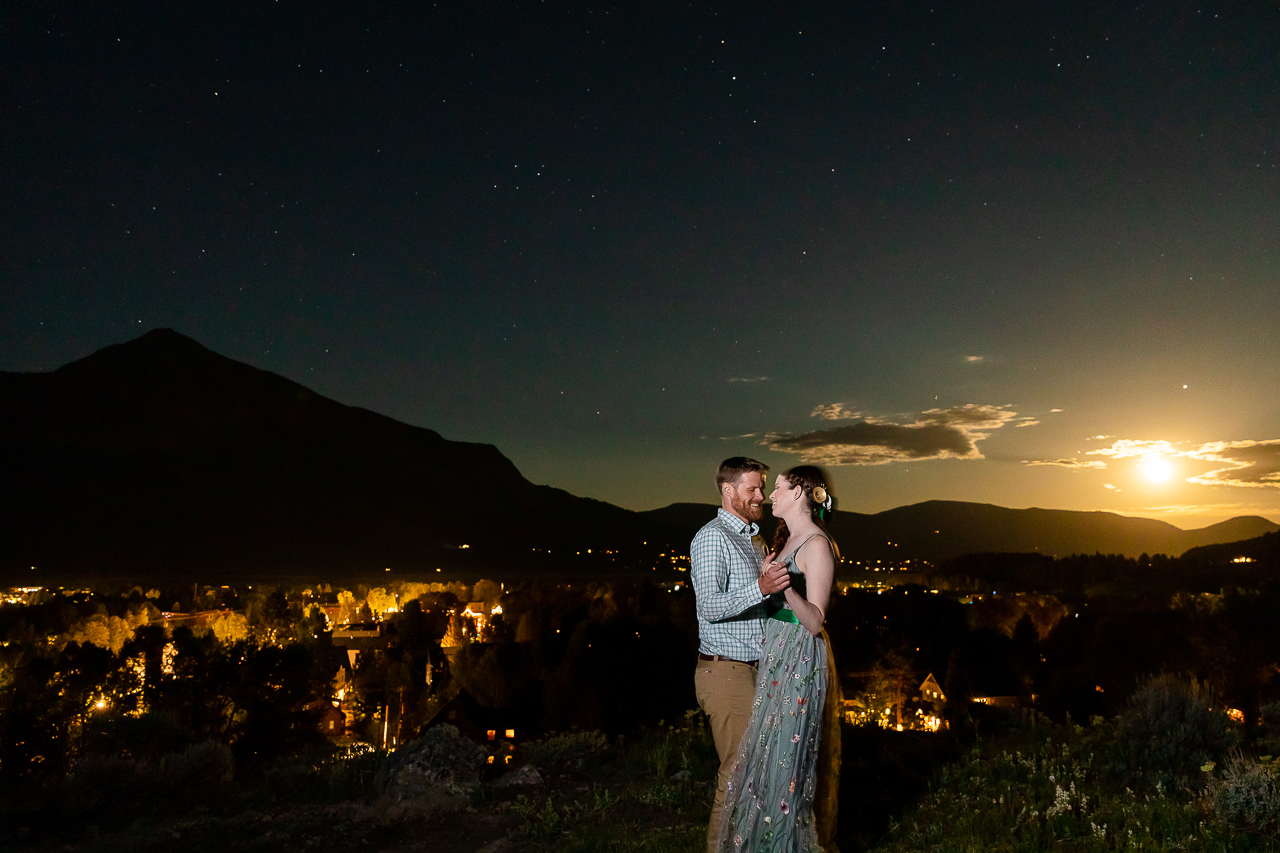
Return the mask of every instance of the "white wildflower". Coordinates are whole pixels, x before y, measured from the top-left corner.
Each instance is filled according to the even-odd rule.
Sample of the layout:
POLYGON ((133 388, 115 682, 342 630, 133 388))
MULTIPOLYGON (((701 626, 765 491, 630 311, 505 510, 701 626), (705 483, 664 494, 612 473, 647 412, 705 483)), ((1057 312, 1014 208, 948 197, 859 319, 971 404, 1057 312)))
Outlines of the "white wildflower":
POLYGON ((1070 809, 1070 794, 1059 785, 1055 785, 1055 802, 1045 811, 1046 817, 1051 817, 1068 812, 1070 809))

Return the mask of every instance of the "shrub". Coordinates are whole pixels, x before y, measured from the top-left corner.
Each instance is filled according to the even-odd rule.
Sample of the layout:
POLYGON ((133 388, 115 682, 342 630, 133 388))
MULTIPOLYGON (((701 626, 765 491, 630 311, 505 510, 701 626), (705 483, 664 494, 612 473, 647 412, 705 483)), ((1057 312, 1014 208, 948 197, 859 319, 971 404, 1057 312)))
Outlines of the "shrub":
POLYGON ((608 741, 605 735, 598 730, 578 733, 554 734, 544 739, 525 744, 519 747, 521 761, 531 763, 543 769, 566 766, 582 766, 588 759, 601 754, 608 748, 608 741))
POLYGON ((1273 835, 1280 831, 1280 794, 1273 771, 1267 766, 1236 754, 1230 759, 1222 778, 1211 781, 1208 791, 1208 801, 1217 817, 1224 822, 1246 829, 1273 835))
POLYGON ((138 808, 156 812, 188 808, 192 802, 207 798, 215 792, 219 785, 230 780, 234 772, 234 764, 230 750, 224 745, 211 740, 195 744, 180 752, 165 755, 155 762, 102 754, 91 754, 78 761, 62 784, 61 807, 67 816, 86 819, 104 818, 108 821, 122 819, 138 808))
POLYGON ((319 761, 305 755, 280 758, 263 763, 254 774, 261 779, 261 789, 257 796, 265 803, 287 803, 322 800, 327 798, 332 772, 325 772, 319 761))
POLYGON ((99 814, 126 810, 151 787, 145 765, 134 759, 98 754, 91 754, 76 762, 72 770, 63 781, 60 801, 67 818, 95 819, 99 814))
POLYGON ((180 790, 192 793, 203 793, 211 790, 221 783, 230 781, 234 774, 234 763, 230 748, 211 739, 190 746, 182 752, 164 756, 159 763, 159 779, 166 788, 180 790))
POLYGON ((370 750, 366 752, 348 752, 344 755, 340 755, 330 762, 327 781, 328 797, 331 801, 335 801, 355 797, 367 792, 379 766, 386 756, 378 751, 370 750))
POLYGON ((86 752, 94 752, 106 755, 117 754, 143 761, 155 760, 164 755, 180 752, 197 739, 184 729, 173 714, 162 711, 150 711, 135 717, 126 714, 114 715, 98 714, 93 717, 85 730, 86 752))
POLYGON ((1280 752, 1280 703, 1273 702, 1263 705, 1260 710, 1261 726, 1254 732, 1260 748, 1273 755, 1280 752))
POLYGON ((1236 740, 1224 708, 1216 702, 1211 687, 1191 677, 1163 673, 1152 677, 1135 692, 1118 722, 1118 733, 1134 767, 1142 768, 1151 781, 1167 784, 1177 778, 1194 776, 1202 765, 1210 761, 1220 761, 1236 740))

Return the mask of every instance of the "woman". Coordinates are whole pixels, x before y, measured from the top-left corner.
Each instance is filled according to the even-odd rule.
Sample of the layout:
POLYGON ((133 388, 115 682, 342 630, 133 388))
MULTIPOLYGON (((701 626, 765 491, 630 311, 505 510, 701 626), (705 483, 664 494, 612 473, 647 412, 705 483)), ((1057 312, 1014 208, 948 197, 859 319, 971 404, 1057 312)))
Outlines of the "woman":
POLYGON ((821 851, 814 813, 818 782, 824 711, 838 712, 838 706, 827 707, 828 686, 838 691, 830 665, 829 643, 822 628, 832 587, 838 554, 821 521, 832 505, 821 469, 800 465, 778 476, 771 498, 773 515, 780 520, 774 537, 774 551, 763 563, 766 570, 780 553, 792 583, 780 596, 779 607, 766 624, 753 709, 726 792, 720 837, 723 851, 821 851))

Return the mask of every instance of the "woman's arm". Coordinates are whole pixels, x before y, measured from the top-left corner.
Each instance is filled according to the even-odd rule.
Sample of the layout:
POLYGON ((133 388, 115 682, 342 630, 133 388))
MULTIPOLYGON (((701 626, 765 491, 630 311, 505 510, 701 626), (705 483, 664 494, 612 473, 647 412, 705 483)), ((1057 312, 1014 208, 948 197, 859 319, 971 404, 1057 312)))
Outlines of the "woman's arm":
POLYGON ((796 555, 797 566, 805 573, 807 598, 802 597, 791 587, 785 591, 786 600, 803 627, 816 637, 821 632, 834 578, 834 559, 830 543, 823 537, 815 536, 806 543, 796 555))

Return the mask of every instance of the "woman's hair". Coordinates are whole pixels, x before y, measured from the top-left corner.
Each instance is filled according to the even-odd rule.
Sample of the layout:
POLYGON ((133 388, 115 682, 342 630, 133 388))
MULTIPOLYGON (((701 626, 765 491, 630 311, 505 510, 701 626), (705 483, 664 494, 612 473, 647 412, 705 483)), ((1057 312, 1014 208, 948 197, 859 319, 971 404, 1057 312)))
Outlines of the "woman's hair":
MULTIPOLYGON (((823 517, 823 504, 814 499, 814 489, 820 487, 824 492, 828 491, 827 478, 824 472, 816 466, 802 465, 791 468, 778 476, 785 479, 792 487, 799 486, 803 488, 803 498, 813 520, 825 533, 827 529, 823 517)), ((784 520, 779 519, 773 537, 773 549, 776 554, 786 543, 790 533, 784 520)))

